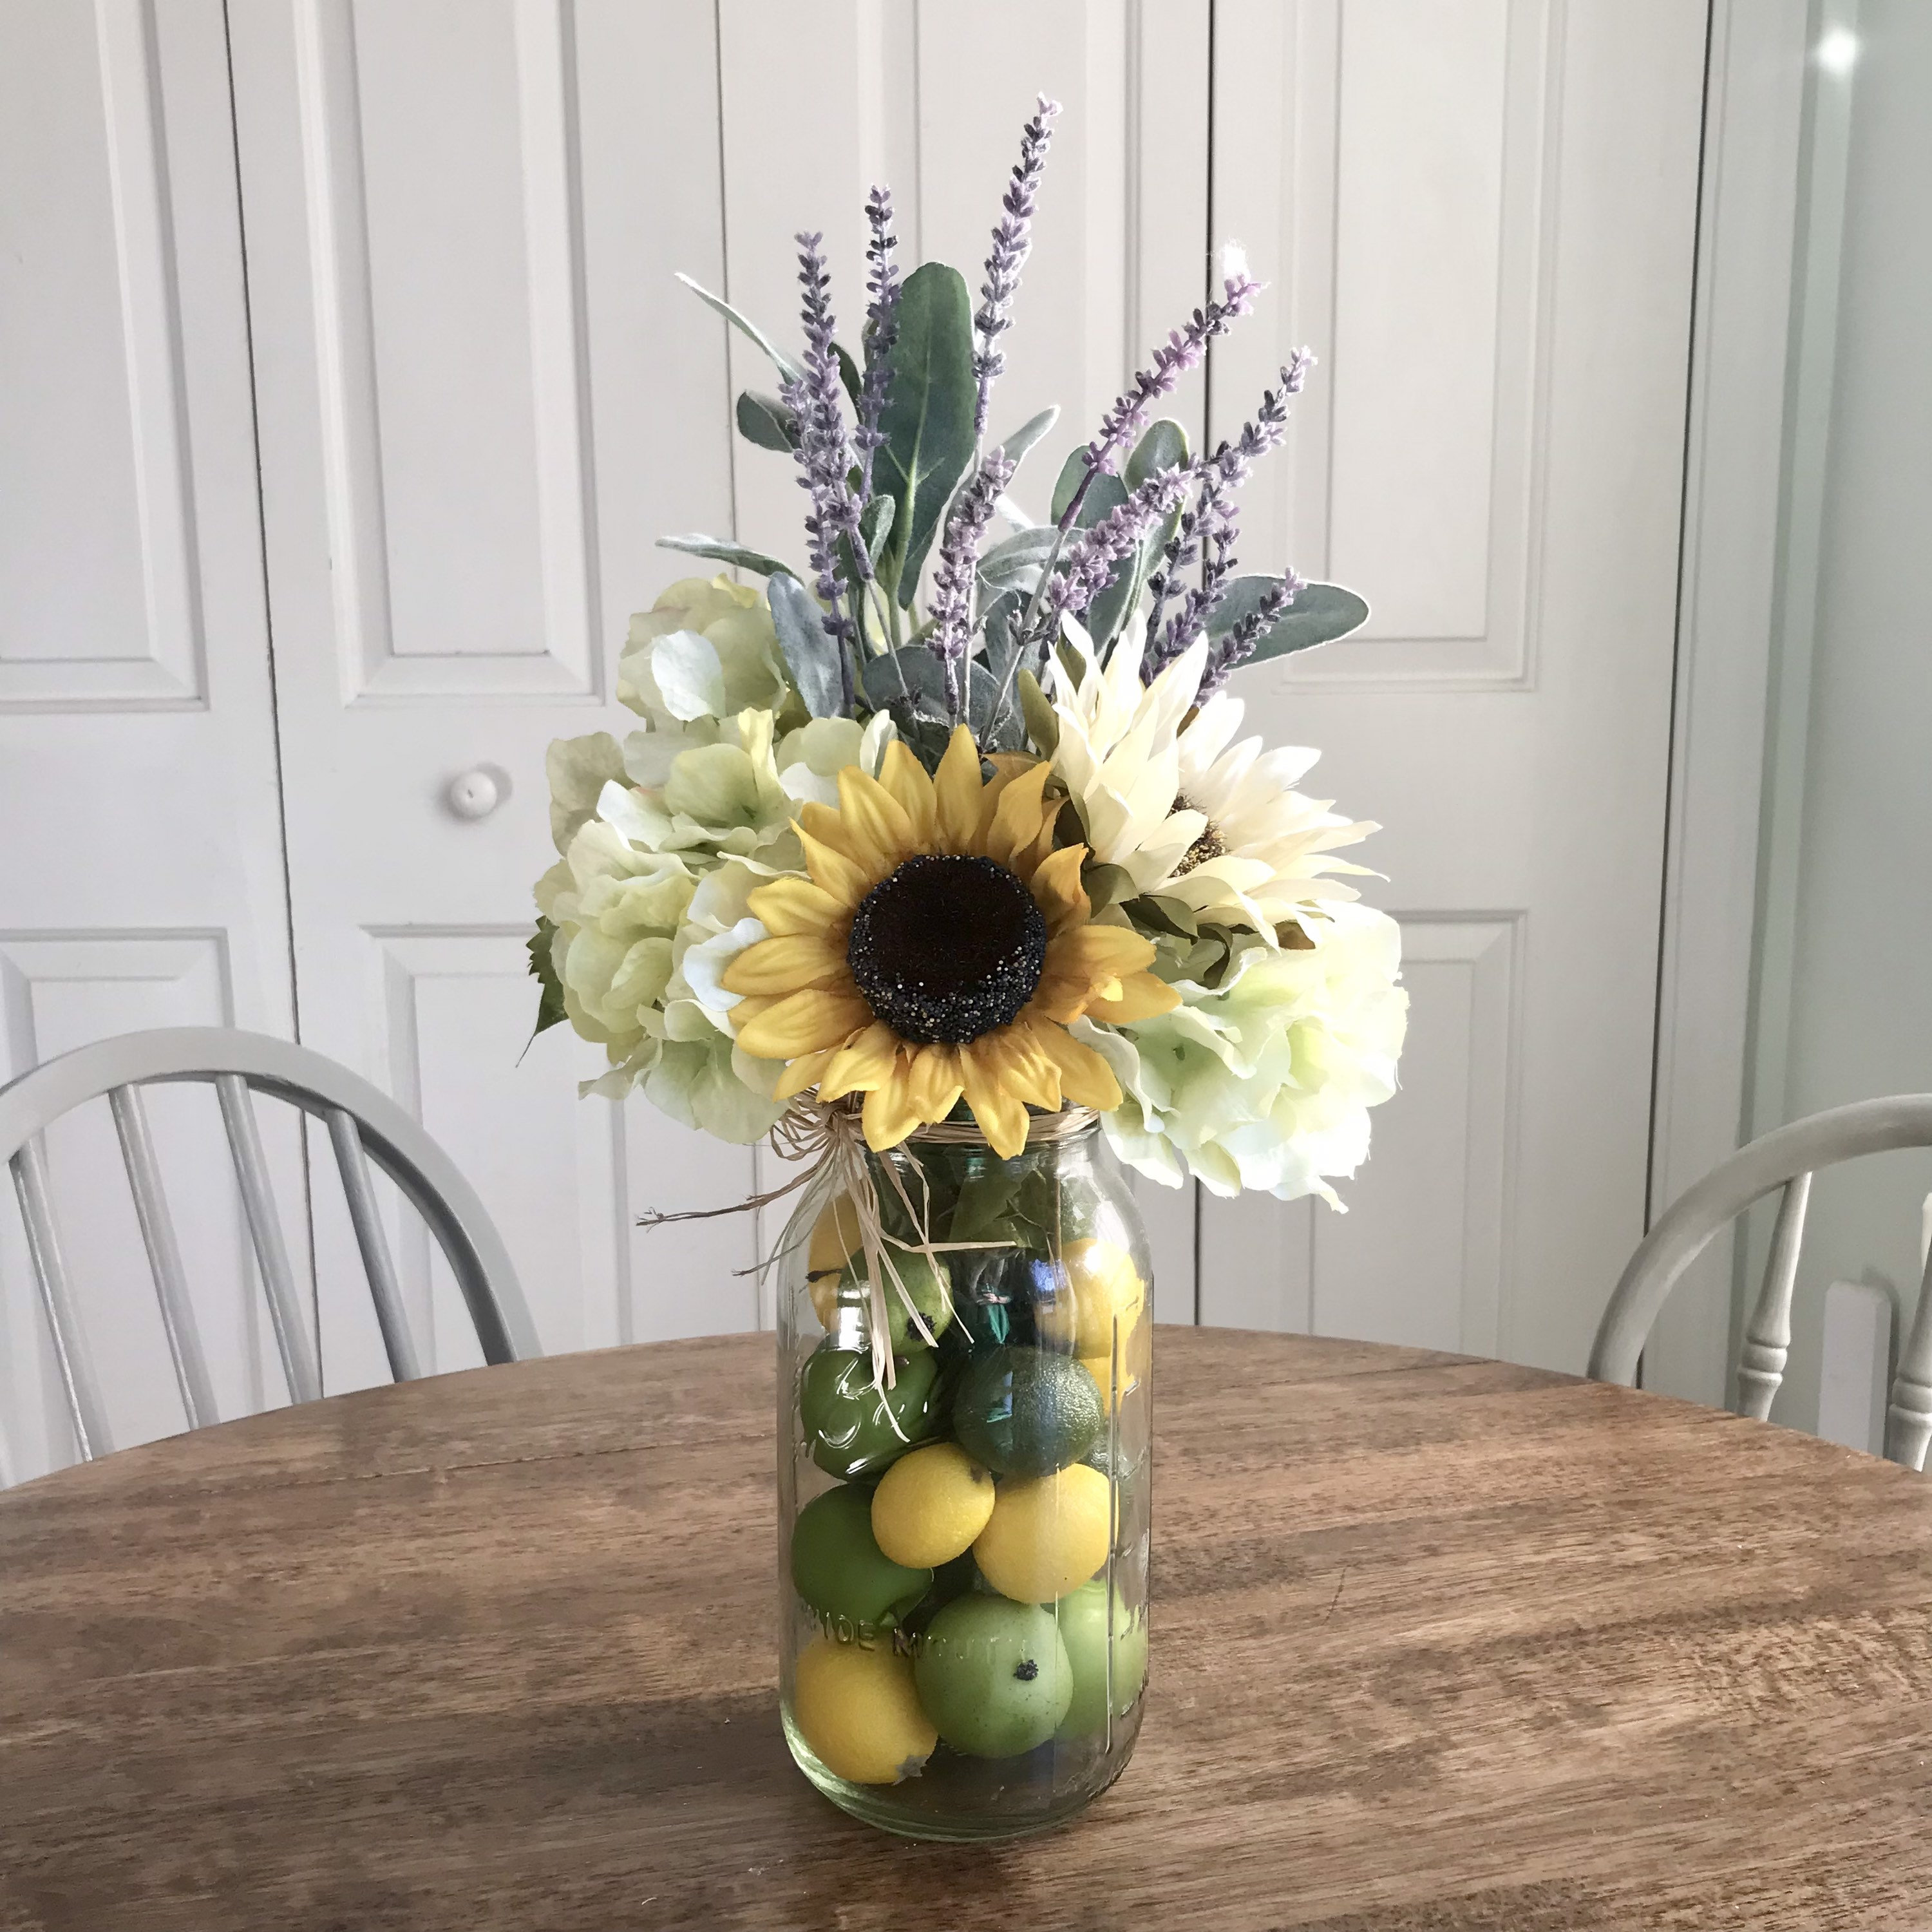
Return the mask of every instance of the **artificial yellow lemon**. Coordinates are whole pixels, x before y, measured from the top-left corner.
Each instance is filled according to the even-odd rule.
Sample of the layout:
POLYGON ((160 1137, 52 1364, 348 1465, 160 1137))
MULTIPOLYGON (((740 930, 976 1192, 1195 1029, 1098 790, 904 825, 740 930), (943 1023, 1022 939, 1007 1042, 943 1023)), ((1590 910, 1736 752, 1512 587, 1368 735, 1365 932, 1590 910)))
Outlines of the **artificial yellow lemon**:
POLYGON ((940 1443, 910 1451, 894 1462, 879 1483, 871 1503, 872 1531, 880 1550, 894 1562, 915 1568, 931 1568, 952 1561, 968 1550, 985 1528, 994 1507, 995 1495, 992 1475, 953 1443, 940 1443))
POLYGON ((1034 1480, 1009 1480, 998 1490, 992 1514, 972 1548, 981 1574, 995 1590, 1015 1601, 1035 1604, 1055 1601, 1094 1576, 1106 1560, 1111 1538, 1111 1485, 1103 1473, 1084 1464, 1076 1464, 1034 1480))
POLYGON ((854 1784, 890 1784, 917 1773, 937 1742, 938 1732, 919 1702, 910 1661, 884 1643, 839 1642, 820 1636, 799 1654, 795 1667, 794 1720, 811 1749, 830 1771, 854 1784))
POLYGON ((1124 1330, 1112 1359, 1105 1348, 1093 1356, 1080 1358, 1100 1391, 1106 1408, 1110 1414, 1118 1408, 1120 1398, 1138 1385, 1142 1372, 1150 1366, 1151 1324, 1138 1321, 1131 1330, 1124 1330))
POLYGON ((1126 1250, 1103 1238, 1090 1238, 1069 1244, 1061 1256, 1075 1305, 1074 1353, 1084 1358, 1106 1356, 1112 1345, 1117 1320, 1123 1335, 1140 1318, 1146 1288, 1126 1250))
POLYGON ((829 1332, 832 1328, 840 1272, 862 1243, 857 1215, 849 1195, 842 1191, 827 1203, 814 1225, 808 1248, 808 1274, 811 1298, 821 1326, 829 1332))

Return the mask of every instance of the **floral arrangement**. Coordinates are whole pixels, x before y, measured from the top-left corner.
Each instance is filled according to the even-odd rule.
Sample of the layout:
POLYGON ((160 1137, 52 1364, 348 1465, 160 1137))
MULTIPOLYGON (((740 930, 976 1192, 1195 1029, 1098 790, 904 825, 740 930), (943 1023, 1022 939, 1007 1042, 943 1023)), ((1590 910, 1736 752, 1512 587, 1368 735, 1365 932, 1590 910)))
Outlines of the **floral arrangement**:
POLYGON ((793 460, 805 498, 803 566, 709 536, 671 536, 664 544, 742 573, 676 581, 630 625, 616 695, 646 722, 622 742, 605 732, 556 742, 548 760, 558 862, 538 883, 532 968, 543 984, 539 1027, 567 1019, 610 1064, 585 1090, 618 1095, 634 1087, 683 1123, 738 1143, 766 1135, 802 1096, 854 1100, 874 1150, 964 1108, 1002 1156, 1025 1145, 1031 1110, 1096 1109, 1119 1155, 1158 1180, 1327 1197, 1366 1154, 1369 1108, 1393 1093, 1406 1012, 1394 922, 1359 902, 1340 851, 1372 832, 1297 790, 1317 755, 1244 737, 1232 674, 1342 635, 1367 614, 1352 592, 1279 574, 1237 574, 1238 493, 1252 464, 1280 442, 1312 358, 1297 352, 1235 437, 1200 455, 1156 406, 1255 302, 1259 286, 1231 254, 1220 294, 1171 334, 1060 470, 1043 520, 1022 508, 1018 472, 1057 418, 1048 408, 996 443, 987 435, 1057 108, 1043 98, 1024 132, 974 304, 958 270, 932 262, 902 275, 889 192, 869 196, 865 318, 853 352, 840 344, 820 237, 798 237, 804 350, 796 358, 718 296, 696 291, 771 357, 777 392, 739 397, 736 423, 749 442, 793 460))

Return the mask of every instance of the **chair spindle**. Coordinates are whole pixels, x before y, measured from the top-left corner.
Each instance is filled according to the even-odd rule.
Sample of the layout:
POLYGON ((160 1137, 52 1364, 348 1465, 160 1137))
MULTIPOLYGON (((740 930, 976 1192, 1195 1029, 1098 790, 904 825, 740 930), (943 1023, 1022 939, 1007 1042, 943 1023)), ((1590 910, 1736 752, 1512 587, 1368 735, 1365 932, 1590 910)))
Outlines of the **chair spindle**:
POLYGON ((250 1092, 244 1076, 224 1073, 215 1078, 218 1096, 292 1401, 300 1402, 320 1399, 323 1390, 308 1318, 296 1290, 250 1092))
POLYGON ((104 1401, 87 1362, 68 1282, 51 1204, 43 1144, 38 1135, 23 1142, 10 1162, 42 1306, 56 1356, 80 1460, 87 1462, 112 1449, 104 1401))
POLYGON ((1928 1443, 1932 1442, 1932 1254, 1928 1254, 1912 1325, 1894 1378, 1888 1409, 1886 1454, 1889 1460, 1923 1472, 1928 1443))
POLYGON ((1781 1382, 1791 1341, 1791 1309, 1812 1175, 1805 1172, 1794 1177, 1784 1188, 1762 1287, 1750 1320, 1741 1353, 1738 1371, 1738 1413, 1760 1420, 1767 1418, 1781 1382))
POLYGON ((346 1199, 370 1287, 378 1322, 394 1378, 398 1382, 419 1378, 422 1374, 404 1308, 400 1292, 387 1245, 356 1117, 345 1108, 328 1108, 326 1117, 346 1199))
POLYGON ((197 1334, 179 1245, 165 1194, 144 1105, 137 1088, 127 1084, 112 1090, 109 1098, 188 1424, 191 1430, 219 1420, 220 1416, 197 1334))

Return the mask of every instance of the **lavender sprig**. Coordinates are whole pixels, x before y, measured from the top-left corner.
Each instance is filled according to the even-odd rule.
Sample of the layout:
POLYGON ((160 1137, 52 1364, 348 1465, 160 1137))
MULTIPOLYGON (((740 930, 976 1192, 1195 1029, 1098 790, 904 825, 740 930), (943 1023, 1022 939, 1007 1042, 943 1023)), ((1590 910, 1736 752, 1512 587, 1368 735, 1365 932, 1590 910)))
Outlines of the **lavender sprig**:
POLYGON ((984 435, 992 382, 1005 368, 1004 352, 997 346, 998 338, 1011 326, 1011 309, 1021 271, 1031 248, 1030 230, 1037 191, 1051 141, 1051 122, 1060 111, 1060 104, 1042 94, 1037 98, 1036 113, 1023 129, 1020 155, 1002 202, 1004 214, 994 230, 980 305, 974 318, 977 340, 973 360, 977 386, 974 427, 975 441, 984 435))
POLYGON ((928 644, 943 668, 950 716, 956 722, 963 716, 965 668, 970 643, 980 541, 1016 466, 1000 448, 988 454, 972 481, 957 500, 943 537, 931 604, 934 625, 928 644))
POLYGON ((886 439, 879 427, 890 380, 890 360, 898 333, 898 310, 902 286, 894 256, 896 244, 890 189, 875 185, 868 198, 866 211, 871 232, 867 247, 868 304, 864 339, 865 368, 857 409, 858 420, 853 440, 858 452, 860 479, 858 495, 861 505, 870 500, 874 455, 886 439))
MULTIPOLYGON (((799 425, 798 461, 810 506, 804 522, 818 596, 828 606, 826 628, 840 642, 856 644, 860 633, 858 590, 846 583, 838 550, 838 538, 845 536, 861 580, 870 580, 871 566, 859 532, 859 508, 847 481, 852 458, 840 402, 841 381, 833 346, 835 326, 830 304, 830 280, 818 233, 801 232, 797 237, 806 348, 800 376, 782 386, 782 398, 796 414, 799 425)), ((849 701, 851 669, 844 652, 841 652, 849 701)))
POLYGON ((1057 628, 1062 614, 1084 614, 1106 589, 1119 561, 1132 553, 1147 533, 1179 508, 1190 486, 1190 470, 1178 468, 1160 470, 1145 480, 1110 513, 1078 535, 1064 552, 1060 569, 1049 584, 1045 601, 1046 628, 1049 635, 1057 628))
POLYGON ((1199 688, 1198 702, 1204 701, 1223 685, 1230 673, 1252 655, 1262 638, 1278 622, 1306 584, 1289 566, 1258 602, 1256 608, 1237 622, 1208 655, 1199 688))
POLYGON ((1199 466, 1203 480, 1196 505, 1184 518, 1164 555, 1161 569, 1150 581, 1150 646, 1143 671, 1149 680, 1186 650, 1200 634, 1211 610, 1221 599, 1237 560, 1232 549, 1239 528, 1234 494, 1247 481, 1253 462, 1284 440, 1288 418, 1288 398, 1302 390, 1315 359, 1306 349, 1295 350, 1280 372, 1280 388, 1264 392, 1255 417, 1245 424, 1234 444, 1224 440, 1199 466), (1180 572, 1192 566, 1198 556, 1202 566, 1199 584, 1189 591, 1163 633, 1160 628, 1163 610, 1178 586, 1180 572))
POLYGON ((1114 470, 1144 422, 1154 403, 1172 392, 1182 374, 1198 365, 1210 342, 1226 333, 1233 320, 1248 313, 1262 285, 1238 267, 1225 279, 1222 298, 1194 312, 1185 325, 1155 350, 1149 368, 1137 374, 1130 387, 1118 398, 1102 418, 1099 434, 1083 454, 1087 472, 1058 521, 1063 530, 1072 524, 1095 476, 1114 470))

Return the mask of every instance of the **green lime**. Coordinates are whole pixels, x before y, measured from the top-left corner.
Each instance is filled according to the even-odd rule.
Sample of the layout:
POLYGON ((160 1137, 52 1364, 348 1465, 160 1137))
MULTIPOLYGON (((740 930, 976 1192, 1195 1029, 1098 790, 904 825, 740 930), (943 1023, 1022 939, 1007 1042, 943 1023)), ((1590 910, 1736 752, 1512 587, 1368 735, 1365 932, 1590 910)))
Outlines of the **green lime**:
POLYGON ((1125 1714, 1140 1694, 1146 1675, 1148 1643, 1145 1615, 1136 1618, 1116 1591, 1112 1595, 1110 1639, 1107 1585, 1103 1578, 1082 1586, 1060 1600, 1055 1608, 1060 1636, 1066 1650, 1072 1675, 1072 1696, 1059 1730, 1066 1738, 1092 1735, 1105 1729, 1108 1700, 1108 1649, 1112 1648, 1112 1703, 1115 1716, 1125 1714))
POLYGON ((958 1597, 937 1612, 916 1645, 913 1670, 920 1702, 945 1742, 957 1750, 977 1757, 1006 1757, 1030 1750, 1050 1738, 1067 1712, 1074 1688, 1070 1664, 1051 1611, 992 1595, 970 1594, 958 1597))
POLYGON ((800 1413, 812 1459, 822 1469, 842 1479, 881 1472, 908 1448, 936 1434, 941 1420, 938 1362, 929 1349, 896 1360, 895 1384, 886 1390, 874 1387, 872 1360, 869 1351, 834 1348, 828 1339, 808 1358, 800 1373, 800 1413))
POLYGON ((958 1442, 970 1456, 1000 1474, 1043 1475, 1076 1462, 1085 1454, 1103 1428, 1106 1413, 1099 1390, 1088 1370, 1071 1358, 1036 1348, 1008 1346, 992 1350, 969 1361, 959 1382, 951 1410, 958 1442))
POLYGON ((892 1562, 880 1552, 872 1532, 870 1492, 843 1484, 814 1498, 799 1512, 793 1528, 790 1564, 794 1586, 805 1601, 848 1636, 862 1629, 890 1628, 924 1594, 933 1580, 931 1569, 911 1569, 892 1562))
MULTIPOLYGON (((890 1265, 884 1267, 883 1283, 892 1347, 896 1354, 908 1353, 929 1346, 914 1324, 905 1303, 908 1294, 935 1341, 952 1320, 952 1294, 946 1268, 921 1252, 890 1249, 890 1265)), ((837 1282, 836 1300, 840 1305, 869 1306, 869 1276, 862 1252, 847 1263, 837 1282)))

